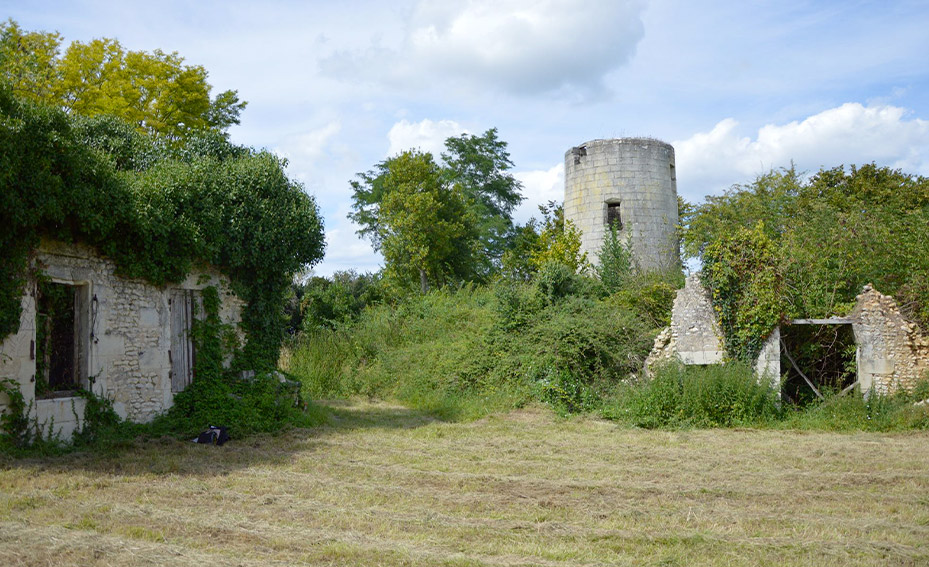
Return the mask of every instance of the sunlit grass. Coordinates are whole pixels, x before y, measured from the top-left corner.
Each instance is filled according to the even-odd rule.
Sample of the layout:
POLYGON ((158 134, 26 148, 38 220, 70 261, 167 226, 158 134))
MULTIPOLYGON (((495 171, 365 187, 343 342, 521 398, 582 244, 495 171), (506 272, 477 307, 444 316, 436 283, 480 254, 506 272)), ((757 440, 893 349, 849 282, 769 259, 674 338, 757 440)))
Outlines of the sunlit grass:
POLYGON ((329 403, 329 425, 271 436, 258 436, 216 447, 166 439, 139 441, 116 455, 80 453, 51 458, 0 461, 0 565, 620 565, 917 565, 929 562, 929 434, 830 433, 754 430, 646 431, 592 418, 561 419, 547 409, 535 407, 454 424, 400 406, 342 401, 329 403))

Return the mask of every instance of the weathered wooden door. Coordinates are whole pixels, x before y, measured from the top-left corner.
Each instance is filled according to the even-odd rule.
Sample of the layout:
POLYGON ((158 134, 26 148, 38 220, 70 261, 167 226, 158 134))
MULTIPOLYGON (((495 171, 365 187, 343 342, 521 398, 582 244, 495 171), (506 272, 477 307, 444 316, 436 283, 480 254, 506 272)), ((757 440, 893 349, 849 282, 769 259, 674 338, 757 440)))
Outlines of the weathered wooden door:
POLYGON ((171 322, 171 347, 170 351, 171 371, 171 384, 172 392, 181 392, 192 382, 194 367, 194 347, 191 335, 194 317, 194 292, 190 290, 173 290, 169 299, 169 303, 171 322))

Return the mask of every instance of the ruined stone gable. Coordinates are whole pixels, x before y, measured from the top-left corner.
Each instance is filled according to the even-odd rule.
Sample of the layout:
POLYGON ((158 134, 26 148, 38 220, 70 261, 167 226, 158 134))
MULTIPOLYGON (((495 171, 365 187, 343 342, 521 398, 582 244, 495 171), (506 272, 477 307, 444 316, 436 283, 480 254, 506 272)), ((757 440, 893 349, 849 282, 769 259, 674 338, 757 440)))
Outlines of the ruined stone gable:
MULTIPOLYGON (((852 324, 856 346, 857 386, 863 392, 892 393, 901 389, 910 390, 922 379, 929 379, 929 336, 922 334, 918 326, 906 320, 893 298, 877 291, 868 284, 857 297, 856 305, 847 317, 818 320, 806 319, 793 321, 793 324, 852 324)), ((672 310, 672 324, 660 333, 646 362, 646 369, 663 360, 675 359, 686 365, 721 364, 725 356, 723 343, 708 292, 700 281, 698 274, 688 276, 684 288, 678 291, 672 310)), ((780 386, 781 364, 780 328, 774 327, 754 365, 756 375, 761 379, 767 377, 775 388, 780 386)))
POLYGON ((856 304, 850 315, 858 348, 857 357, 858 378, 862 389, 889 393, 900 389, 911 390, 921 378, 929 377, 929 337, 923 335, 917 325, 906 321, 893 298, 877 291, 869 283, 857 297, 856 304))

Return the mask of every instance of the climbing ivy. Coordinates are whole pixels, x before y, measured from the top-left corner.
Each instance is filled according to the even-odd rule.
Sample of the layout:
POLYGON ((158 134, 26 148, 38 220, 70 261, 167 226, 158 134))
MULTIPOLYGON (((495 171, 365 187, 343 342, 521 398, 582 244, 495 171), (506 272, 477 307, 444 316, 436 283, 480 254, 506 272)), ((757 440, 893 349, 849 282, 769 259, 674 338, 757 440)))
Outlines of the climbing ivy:
POLYGON ((766 338, 782 317, 783 278, 778 272, 777 250, 772 240, 766 233, 763 222, 759 222, 752 230, 740 226, 733 234, 724 236, 708 245, 704 251, 702 279, 712 294, 712 303, 723 332, 727 353, 732 357, 749 363, 756 358, 762 347, 766 338))
POLYGON ((84 242, 116 262, 118 274, 160 285, 182 281, 198 262, 212 263, 229 277, 237 294, 246 302, 242 322, 247 341, 234 362, 238 368, 270 369, 275 366, 283 333, 282 321, 284 296, 295 272, 321 259, 324 250, 323 227, 315 201, 284 173, 285 162, 270 153, 232 145, 220 134, 208 132, 170 143, 143 135, 113 118, 72 118, 59 110, 16 99, 8 85, 0 83, 0 247, 4 252, 0 265, 0 339, 18 330, 21 298, 30 257, 43 237, 68 242, 84 242))
POLYGON ((730 356, 751 361, 778 320, 800 317, 824 318, 848 313, 865 284, 872 284, 883 293, 894 295, 906 317, 929 331, 929 179, 873 164, 825 169, 806 179, 793 169, 768 172, 748 185, 737 185, 723 195, 708 198, 693 210, 684 234, 684 251, 703 260, 703 280, 713 293, 713 300, 730 356))

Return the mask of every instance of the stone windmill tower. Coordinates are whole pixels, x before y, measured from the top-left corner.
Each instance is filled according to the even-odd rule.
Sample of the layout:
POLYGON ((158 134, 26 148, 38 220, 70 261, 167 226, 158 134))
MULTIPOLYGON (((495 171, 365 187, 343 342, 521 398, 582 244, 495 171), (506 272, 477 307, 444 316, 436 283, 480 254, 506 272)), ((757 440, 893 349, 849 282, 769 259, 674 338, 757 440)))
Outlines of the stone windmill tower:
POLYGON ((587 252, 590 261, 597 265, 599 252, 610 226, 616 226, 621 239, 629 243, 634 259, 643 270, 656 270, 677 267, 680 262, 676 227, 679 223, 674 150, 669 144, 650 138, 621 138, 590 141, 569 150, 565 155, 565 218, 572 221, 582 233, 582 252, 587 252))

